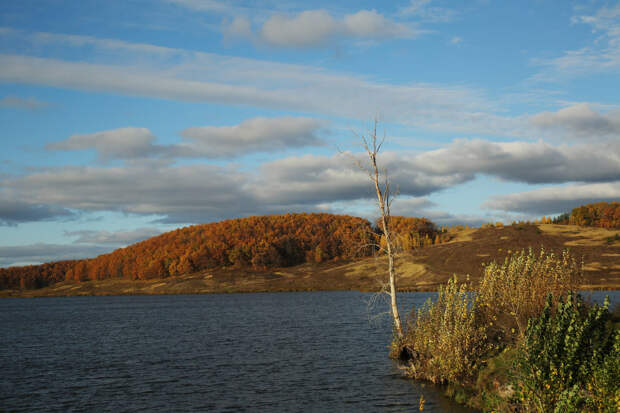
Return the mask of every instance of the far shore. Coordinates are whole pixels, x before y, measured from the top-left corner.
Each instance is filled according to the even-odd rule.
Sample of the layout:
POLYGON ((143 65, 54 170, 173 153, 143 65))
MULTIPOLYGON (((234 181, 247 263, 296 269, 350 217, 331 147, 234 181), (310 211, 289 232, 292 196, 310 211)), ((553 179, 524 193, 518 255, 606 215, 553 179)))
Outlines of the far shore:
MULTIPOLYGON (((459 232, 451 242, 421 248, 397 256, 398 291, 436 291, 454 275, 463 280, 468 277, 475 283, 482 274, 484 264, 493 261, 503 262, 507 255, 530 247, 536 250, 540 248, 558 253, 568 248, 572 255, 584 261, 584 275, 581 290, 620 290, 620 242, 615 235, 618 231, 567 225, 538 224, 524 227, 516 226, 470 229, 459 232)), ((70 281, 60 282, 44 288, 20 290, 0 290, 0 297, 100 296, 109 295, 189 294, 274 292, 297 291, 342 291, 351 290, 371 292, 381 291, 387 266, 385 258, 369 258, 315 263, 276 269, 256 270, 244 268, 228 268, 208 270, 182 276, 147 280, 136 280, 116 278, 78 283, 70 281)))

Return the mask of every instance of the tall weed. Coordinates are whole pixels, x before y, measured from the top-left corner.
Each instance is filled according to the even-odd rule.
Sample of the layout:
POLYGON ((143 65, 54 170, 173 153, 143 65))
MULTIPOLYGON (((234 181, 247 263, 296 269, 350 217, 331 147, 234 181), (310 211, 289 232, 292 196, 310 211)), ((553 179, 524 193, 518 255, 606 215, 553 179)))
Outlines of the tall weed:
POLYGON ((408 329, 401 345, 412 350, 413 357, 410 364, 412 375, 417 378, 426 379, 436 383, 443 382, 452 382, 457 383, 466 381, 470 379, 484 353, 488 351, 488 344, 485 326, 477 320, 476 305, 471 298, 467 284, 459 284, 455 276, 449 280, 446 286, 440 288, 437 299, 432 303, 430 299, 417 312, 413 311, 408 324, 408 329))
POLYGON ((476 294, 480 310, 489 325, 491 334, 498 336, 502 340, 514 341, 515 337, 523 339, 529 318, 539 315, 544 307, 548 294, 552 294, 556 299, 565 296, 568 292, 577 290, 583 277, 583 264, 576 261, 566 249, 561 255, 546 252, 542 247, 537 255, 530 248, 527 252, 523 250, 508 256, 502 264, 492 262, 486 266, 476 294))

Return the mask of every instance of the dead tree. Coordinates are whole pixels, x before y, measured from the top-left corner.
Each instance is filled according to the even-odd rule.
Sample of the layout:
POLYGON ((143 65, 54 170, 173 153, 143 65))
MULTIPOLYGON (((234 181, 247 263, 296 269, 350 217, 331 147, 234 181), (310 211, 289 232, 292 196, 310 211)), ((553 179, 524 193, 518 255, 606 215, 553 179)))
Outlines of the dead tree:
POLYGON ((387 170, 380 170, 377 161, 377 157, 385 140, 385 136, 378 143, 377 136, 377 126, 378 122, 375 118, 373 127, 368 136, 362 135, 360 137, 367 152, 370 162, 370 167, 365 167, 362 162, 358 162, 358 166, 368 173, 369 177, 374 184, 376 192, 379 209, 381 214, 380 221, 380 228, 385 241, 385 250, 388 260, 389 288, 389 292, 394 329, 398 339, 402 339, 403 335, 402 327, 397 305, 396 294, 396 280, 397 276, 394 266, 394 262, 396 250, 392 233, 390 228, 391 220, 391 214, 390 209, 392 200, 387 170))

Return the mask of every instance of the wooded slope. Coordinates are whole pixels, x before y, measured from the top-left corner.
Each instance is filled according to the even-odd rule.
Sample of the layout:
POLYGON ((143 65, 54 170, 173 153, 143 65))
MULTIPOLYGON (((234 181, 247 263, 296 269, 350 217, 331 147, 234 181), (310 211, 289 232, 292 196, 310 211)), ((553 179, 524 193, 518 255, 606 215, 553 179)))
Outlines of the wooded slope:
MULTIPOLYGON (((0 269, 0 289, 13 288, 38 288, 63 280, 81 281, 120 278, 135 280, 155 279, 187 274, 207 269, 227 267, 262 269, 291 266, 309 262, 318 263, 331 260, 346 259, 370 255, 375 251, 376 233, 369 221, 362 218, 321 213, 260 216, 230 220, 178 229, 92 259, 62 262, 31 266, 0 269)), ((422 236, 428 238, 433 236, 434 225, 429 221, 395 217, 398 227, 409 234, 419 230, 422 236)))

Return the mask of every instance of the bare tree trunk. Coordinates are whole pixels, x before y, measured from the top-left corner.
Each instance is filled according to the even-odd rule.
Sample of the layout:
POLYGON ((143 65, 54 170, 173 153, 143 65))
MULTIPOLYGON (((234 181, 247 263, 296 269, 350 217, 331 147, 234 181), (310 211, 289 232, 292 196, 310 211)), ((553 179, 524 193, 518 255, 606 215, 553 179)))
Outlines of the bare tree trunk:
POLYGON ((389 293, 391 301, 391 309, 393 318, 395 333, 400 340, 403 336, 402 327, 397 305, 396 294, 396 279, 397 277, 394 266, 395 248, 390 230, 391 216, 390 208, 391 204, 391 194, 387 171, 382 171, 384 178, 383 184, 380 179, 381 174, 377 162, 377 156, 380 151, 383 141, 377 143, 377 125, 378 121, 375 119, 373 129, 369 137, 362 136, 363 143, 369 157, 371 165, 371 169, 367 171, 375 186, 377 198, 381 215, 381 228, 386 244, 386 253, 388 257, 389 289, 389 293))

